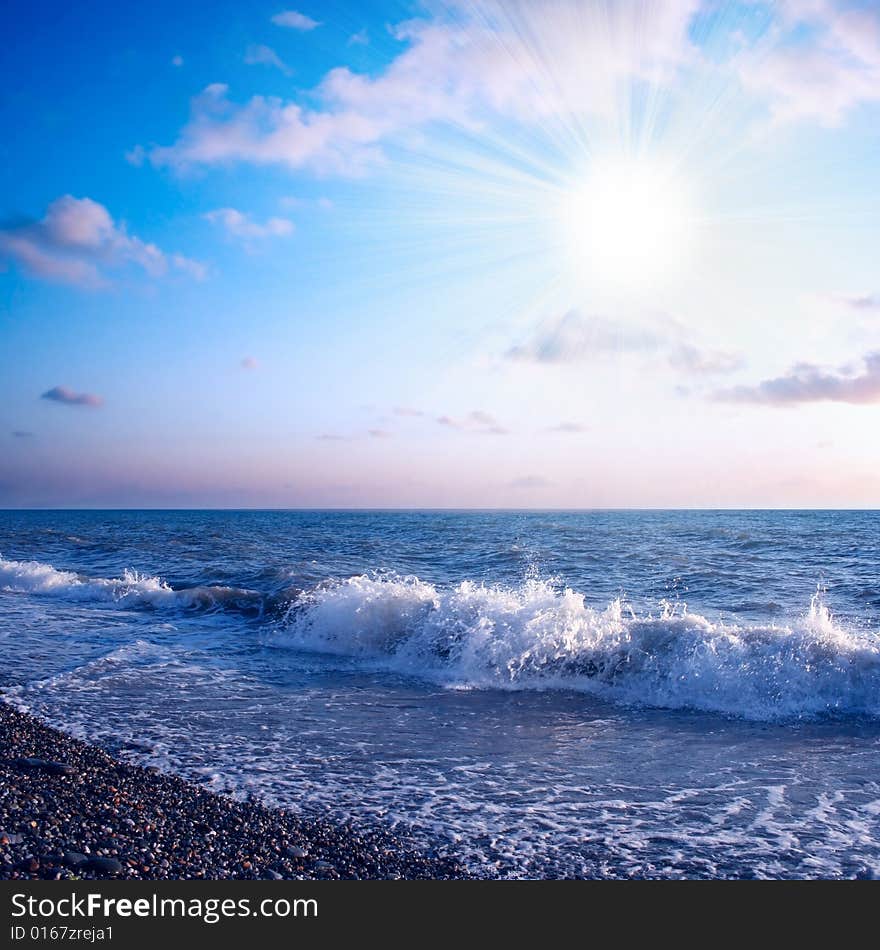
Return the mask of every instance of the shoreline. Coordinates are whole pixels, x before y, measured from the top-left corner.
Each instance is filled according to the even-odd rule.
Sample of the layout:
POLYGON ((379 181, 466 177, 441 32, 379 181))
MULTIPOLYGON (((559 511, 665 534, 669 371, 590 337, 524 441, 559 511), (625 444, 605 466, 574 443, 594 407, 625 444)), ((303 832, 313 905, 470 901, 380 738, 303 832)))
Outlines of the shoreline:
POLYGON ((15 708, 0 697, 0 879, 295 879, 457 879, 469 876, 453 857, 417 848, 391 831, 325 820, 219 795, 193 782, 118 759, 97 746, 72 737, 15 708))

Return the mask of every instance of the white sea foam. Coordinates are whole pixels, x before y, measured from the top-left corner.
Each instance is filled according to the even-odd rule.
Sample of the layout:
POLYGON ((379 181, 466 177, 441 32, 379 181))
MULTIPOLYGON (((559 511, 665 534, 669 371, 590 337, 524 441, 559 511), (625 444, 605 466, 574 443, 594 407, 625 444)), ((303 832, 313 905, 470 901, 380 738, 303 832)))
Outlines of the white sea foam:
POLYGON ((639 616, 618 600, 599 610, 587 605, 582 594, 533 579, 517 587, 485 586, 468 581, 446 590, 412 577, 357 576, 304 593, 292 605, 271 642, 293 648, 361 657, 378 666, 460 688, 544 689, 559 688, 581 690, 626 703, 705 710, 759 719, 813 716, 827 713, 880 715, 880 639, 874 634, 846 629, 836 624, 818 595, 804 616, 790 624, 736 623, 665 606, 655 615, 639 616))
MULTIPOLYGON (((803 616, 785 624, 711 619, 680 606, 663 606, 654 614, 638 614, 618 599, 602 608, 587 605, 583 594, 535 578, 513 587, 464 582, 444 589, 414 577, 359 575, 298 594, 267 638, 271 645, 355 657, 372 666, 410 675, 453 688, 574 689, 624 703, 711 711, 763 720, 831 714, 880 716, 880 638, 876 633, 847 628, 835 621, 818 595, 803 616)), ((266 597, 236 588, 198 586, 175 590, 160 578, 126 571, 118 578, 89 577, 39 562, 0 559, 0 590, 122 606, 262 610, 266 597)))
POLYGON ((221 606, 260 607, 259 598, 252 592, 236 588, 199 586, 176 590, 158 577, 125 570, 120 578, 89 577, 69 571, 61 570, 43 562, 7 560, 0 555, 0 591, 54 596, 68 600, 105 602, 126 606, 165 606, 208 609, 221 606))

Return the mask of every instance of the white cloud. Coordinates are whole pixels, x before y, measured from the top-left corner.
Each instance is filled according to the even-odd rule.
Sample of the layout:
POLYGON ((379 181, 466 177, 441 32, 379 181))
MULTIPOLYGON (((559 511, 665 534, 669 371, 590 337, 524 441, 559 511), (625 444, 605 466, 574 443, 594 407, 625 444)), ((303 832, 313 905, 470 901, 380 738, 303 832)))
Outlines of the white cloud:
POLYGON ((653 352, 663 344, 663 338, 656 329, 631 325, 596 315, 584 314, 577 310, 571 310, 560 318, 550 321, 537 330, 527 341, 508 350, 507 356, 511 359, 546 364, 575 362, 614 352, 653 352))
POLYGON ((141 145, 137 145, 124 153, 125 160, 130 164, 136 167, 142 166, 148 154, 146 149, 141 145))
POLYGON ((668 361, 672 367, 687 374, 702 375, 725 374, 735 372, 743 367, 745 362, 742 354, 729 350, 709 348, 703 348, 690 343, 683 343, 672 346, 668 354, 668 361))
POLYGON ((744 86, 769 99, 774 117, 780 121, 815 119, 827 125, 838 125, 851 110, 864 103, 880 102, 880 11, 876 4, 857 4, 835 0, 780 0, 773 9, 777 14, 777 43, 769 52, 757 57, 744 57, 738 70, 744 86))
POLYGON ((298 31, 307 32, 312 30, 321 25, 320 22, 300 12, 292 10, 286 10, 278 13, 271 18, 272 22, 276 25, 293 29, 298 31))
POLYGON ((836 303, 857 311, 880 311, 880 294, 862 293, 856 294, 840 294, 832 295, 831 299, 836 303))
POLYGON ((202 262, 189 258, 177 253, 167 256, 172 267, 185 273, 194 279, 199 280, 203 280, 208 276, 209 268, 202 262))
MULTIPOLYGON (((606 6, 604 15, 585 27, 583 4, 577 0, 507 3, 500 0, 476 0, 430 19, 415 19, 395 25, 391 34, 406 47, 379 73, 358 73, 344 65, 330 70, 319 84, 296 99, 259 96, 237 103, 223 84, 212 84, 193 100, 190 119, 173 143, 149 151, 153 163, 177 168, 241 162, 347 175, 358 174, 382 158, 385 145, 432 122, 479 130, 492 115, 538 123, 593 116, 618 117, 623 89, 636 80, 673 87, 676 74, 708 65, 691 39, 690 27, 703 6, 700 0, 639 0, 606 6)), ((774 45, 737 57, 734 66, 743 84, 766 101, 778 120, 808 118, 836 124, 858 103, 880 101, 880 12, 871 5, 815 0, 784 0, 770 7, 774 45)), ((318 22, 294 10, 275 15, 275 23, 299 29, 314 28, 318 22)), ((252 47, 250 60, 287 68, 270 46, 252 47)))
POLYGON ((204 216, 206 220, 221 227, 232 237, 248 242, 276 237, 285 237, 291 235, 294 230, 293 222, 285 218, 273 217, 268 219, 261 224, 248 215, 234 208, 226 207, 207 212, 204 216))
POLYGON ((391 32, 406 47, 379 75, 357 73, 346 67, 333 68, 307 97, 314 107, 273 97, 255 96, 243 104, 232 101, 224 84, 211 84, 193 101, 191 117, 174 144, 151 150, 153 163, 175 167, 242 162, 279 165, 354 175, 381 157, 381 145, 392 137, 437 121, 476 129, 490 112, 529 121, 540 121, 556 114, 611 114, 618 108, 620 81, 634 77, 653 79, 686 63, 693 52, 687 29, 700 0, 671 0, 659 6, 643 1, 613 12, 609 31, 575 29, 583 14, 576 0, 518 6, 516 19, 504 4, 483 0, 462 21, 414 20, 397 25, 391 32))
POLYGON ((115 222, 106 208, 92 199, 65 195, 50 203, 43 218, 35 221, 15 222, 0 229, 0 256, 13 260, 31 275, 43 279, 89 287, 99 287, 108 283, 110 271, 132 264, 152 277, 160 277, 176 269, 199 279, 206 275, 204 264, 179 254, 167 254, 155 245, 128 234, 124 225, 115 222))
POLYGON ((249 65, 267 65, 278 69, 286 75, 292 75, 292 70, 271 47, 260 44, 256 44, 248 47, 244 57, 244 62, 249 65))
POLYGON ((540 327, 524 342, 510 348, 506 355, 510 360, 543 364, 576 363, 605 358, 611 355, 628 355, 637 354, 661 358, 676 371, 692 375, 728 374, 741 368, 745 362, 740 354, 728 349, 704 346, 691 339, 691 334, 679 321, 668 318, 657 318, 640 324, 572 310, 540 327))

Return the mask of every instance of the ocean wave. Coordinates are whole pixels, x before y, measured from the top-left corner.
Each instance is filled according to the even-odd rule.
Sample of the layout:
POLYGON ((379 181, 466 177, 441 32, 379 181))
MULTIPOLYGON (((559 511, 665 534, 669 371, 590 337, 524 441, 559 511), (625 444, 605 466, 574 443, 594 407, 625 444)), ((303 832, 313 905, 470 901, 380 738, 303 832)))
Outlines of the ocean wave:
POLYGON ((236 587, 194 585, 176 589, 160 578, 126 570, 119 578, 90 577, 36 561, 0 559, 0 591, 135 608, 236 612, 270 621, 265 637, 267 645, 357 658, 369 667, 393 671, 452 688, 555 689, 578 690, 626 704, 709 711, 761 720, 838 715, 880 716, 880 635, 840 625, 817 594, 804 614, 787 623, 745 622, 703 616, 682 605, 661 604, 654 613, 638 613, 620 599, 598 608, 587 604, 583 594, 537 578, 515 586, 488 585, 467 581, 448 587, 436 586, 413 576, 362 575, 326 582, 304 593, 287 587, 268 594, 236 587))
POLYGON ((515 587, 487 586, 467 581, 445 590, 417 578, 364 575, 323 585, 296 598, 269 639, 273 645, 363 658, 372 665, 457 688, 546 689, 579 690, 627 704, 708 711, 762 720, 829 715, 880 715, 880 640, 876 635, 838 626, 818 594, 802 617, 788 624, 743 624, 707 618, 682 606, 661 605, 657 613, 640 616, 618 599, 599 610, 586 604, 583 594, 534 579, 515 587))
POLYGON ((120 606, 163 607, 205 610, 222 609, 261 614, 264 607, 263 597, 256 592, 234 587, 198 585, 176 589, 158 577, 125 570, 120 578, 91 577, 70 571, 60 570, 43 562, 9 560, 0 556, 0 591, 53 596, 73 601, 113 603, 120 606))

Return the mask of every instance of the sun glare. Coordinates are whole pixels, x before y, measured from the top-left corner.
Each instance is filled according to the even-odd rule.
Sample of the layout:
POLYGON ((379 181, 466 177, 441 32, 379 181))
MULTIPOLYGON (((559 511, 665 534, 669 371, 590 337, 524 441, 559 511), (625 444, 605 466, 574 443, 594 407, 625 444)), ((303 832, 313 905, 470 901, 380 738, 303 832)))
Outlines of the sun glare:
POLYGON ((634 290, 681 278, 692 259, 695 217, 690 190, 680 177, 644 160, 619 160, 595 162, 586 177, 567 190, 560 213, 564 228, 564 239, 574 276, 581 283, 620 285, 634 290))

